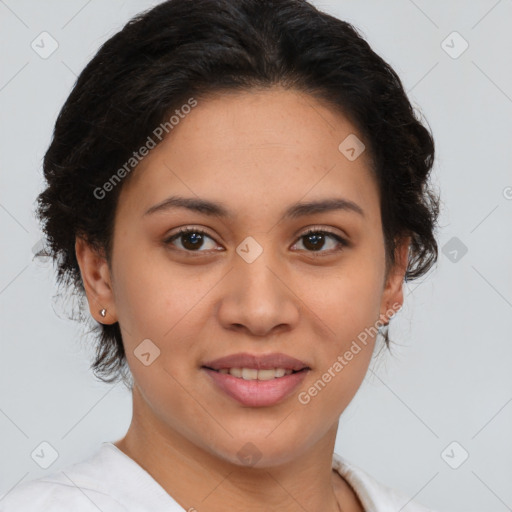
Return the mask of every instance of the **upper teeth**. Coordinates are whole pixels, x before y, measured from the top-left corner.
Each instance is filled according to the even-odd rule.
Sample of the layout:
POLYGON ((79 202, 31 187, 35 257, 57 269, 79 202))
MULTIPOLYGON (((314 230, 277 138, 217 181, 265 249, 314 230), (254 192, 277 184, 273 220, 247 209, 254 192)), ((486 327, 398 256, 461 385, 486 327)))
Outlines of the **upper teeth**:
POLYGON ((238 368, 222 368, 218 370, 220 373, 229 374, 235 377, 242 378, 245 380, 270 380, 276 378, 282 377, 285 375, 290 375, 293 370, 289 369, 280 368, 268 369, 238 368))

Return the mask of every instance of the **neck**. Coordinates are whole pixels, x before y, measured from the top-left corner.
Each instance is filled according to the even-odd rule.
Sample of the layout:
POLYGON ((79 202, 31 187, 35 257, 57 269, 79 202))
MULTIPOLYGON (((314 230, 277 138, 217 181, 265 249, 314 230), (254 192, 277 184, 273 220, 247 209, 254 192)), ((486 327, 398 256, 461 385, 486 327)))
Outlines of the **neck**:
POLYGON ((340 476, 332 471, 332 456, 337 429, 336 423, 325 436, 291 461, 265 467, 238 465, 198 446, 176 431, 156 421, 149 409, 144 410, 140 398, 136 400, 136 388, 134 387, 134 412, 131 424, 125 437, 114 444, 147 471, 184 510, 217 512, 226 511, 226 505, 236 510, 257 511, 278 509, 283 512, 294 512, 308 510, 323 510, 327 512, 347 511, 343 503, 339 507, 338 500, 347 491, 342 487, 340 476))

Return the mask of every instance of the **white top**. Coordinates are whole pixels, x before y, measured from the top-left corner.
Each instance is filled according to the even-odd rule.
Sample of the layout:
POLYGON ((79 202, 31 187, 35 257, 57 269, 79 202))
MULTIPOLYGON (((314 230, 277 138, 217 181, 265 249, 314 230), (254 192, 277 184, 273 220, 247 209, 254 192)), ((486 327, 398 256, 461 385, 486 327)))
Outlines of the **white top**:
MULTIPOLYGON (((43 477, 20 484, 0 496, 0 512, 181 512, 185 511, 153 478, 149 473, 111 442, 103 442, 95 453, 86 459, 43 477)), ((411 501, 405 494, 391 489, 379 483, 361 469, 349 463, 334 452, 333 457, 333 467, 351 486, 367 512, 427 512, 432 510, 411 501)))

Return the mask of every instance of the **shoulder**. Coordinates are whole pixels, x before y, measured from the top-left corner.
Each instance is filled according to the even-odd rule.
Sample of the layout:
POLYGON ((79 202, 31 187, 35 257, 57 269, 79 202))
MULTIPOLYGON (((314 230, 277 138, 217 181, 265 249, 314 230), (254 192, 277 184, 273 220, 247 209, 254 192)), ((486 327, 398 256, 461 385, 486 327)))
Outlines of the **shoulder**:
POLYGON ((415 502, 403 492, 388 487, 378 481, 362 469, 348 461, 334 452, 333 457, 333 468, 350 484, 354 491, 358 496, 364 508, 373 512, 381 512, 393 510, 399 510, 402 512, 436 512, 431 509, 415 502))
POLYGON ((98 512, 98 510, 106 510, 114 512, 126 512, 126 508, 121 505, 108 491, 107 487, 102 485, 102 475, 104 468, 101 463, 98 451, 93 456, 74 464, 69 465, 60 470, 39 478, 17 484, 11 489, 0 494, 0 512, 70 512, 98 512))
POLYGON ((71 509, 75 512, 98 512, 98 510, 108 510, 114 512, 126 512, 126 509, 106 494, 96 489, 75 486, 71 481, 67 484, 61 481, 57 481, 53 476, 33 480, 18 485, 9 492, 0 495, 0 512, 67 512, 71 509))
POLYGON ((40 478, 17 485, 0 495, 0 512, 131 512, 184 511, 177 502, 154 480, 152 476, 111 442, 104 442, 87 458, 40 478))

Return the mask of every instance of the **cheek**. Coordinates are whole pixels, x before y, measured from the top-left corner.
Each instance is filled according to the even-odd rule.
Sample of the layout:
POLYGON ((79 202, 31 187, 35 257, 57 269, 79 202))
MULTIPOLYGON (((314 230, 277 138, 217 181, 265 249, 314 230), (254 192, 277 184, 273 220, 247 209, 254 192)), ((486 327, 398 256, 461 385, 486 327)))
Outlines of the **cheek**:
POLYGON ((378 328, 375 324, 379 318, 380 304, 382 289, 383 268, 375 257, 370 256, 366 257, 360 253, 356 257, 346 260, 336 273, 316 282, 316 286, 312 286, 311 277, 304 278, 302 294, 307 298, 306 304, 314 314, 309 316, 318 328, 316 353, 319 365, 313 379, 308 379, 307 386, 302 388, 304 400, 299 402, 312 411, 316 410, 319 416, 330 417, 334 421, 350 402, 364 379, 371 360, 378 328))
POLYGON ((115 275, 114 290, 117 314, 120 323, 126 329, 128 338, 124 340, 133 344, 139 339, 152 338, 163 341, 166 335, 187 313, 200 299, 200 290, 198 286, 191 285, 182 272, 173 270, 164 254, 158 249, 142 246, 137 250, 132 249, 138 245, 121 244, 118 247, 118 256, 115 260, 115 275))
POLYGON ((366 263, 359 258, 352 263, 347 261, 337 271, 316 280, 309 276, 304 277, 302 282, 300 296, 305 298, 303 302, 306 309, 311 311, 318 324, 323 328, 323 338, 333 339, 336 350, 341 350, 367 328, 373 326, 379 317, 382 289, 381 282, 383 278, 383 271, 375 260, 371 260, 366 263))
POLYGON ((175 411, 199 413, 184 393, 181 385, 190 381, 190 372, 197 372, 196 363, 199 359, 197 342, 204 328, 204 322, 208 320, 207 312, 210 305, 204 293, 213 287, 220 277, 211 272, 204 274, 202 278, 193 275, 194 270, 180 271, 170 265, 165 258, 155 256, 150 266, 148 259, 149 251, 144 254, 135 253, 120 263, 117 269, 119 274, 116 303, 118 317, 120 322, 127 360, 136 381, 152 403, 158 404, 167 411, 171 402, 175 411), (151 361, 149 365, 145 366, 141 353, 148 353, 151 361))

